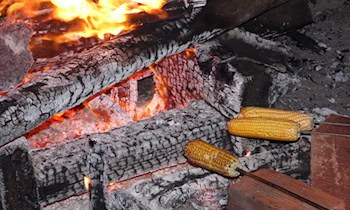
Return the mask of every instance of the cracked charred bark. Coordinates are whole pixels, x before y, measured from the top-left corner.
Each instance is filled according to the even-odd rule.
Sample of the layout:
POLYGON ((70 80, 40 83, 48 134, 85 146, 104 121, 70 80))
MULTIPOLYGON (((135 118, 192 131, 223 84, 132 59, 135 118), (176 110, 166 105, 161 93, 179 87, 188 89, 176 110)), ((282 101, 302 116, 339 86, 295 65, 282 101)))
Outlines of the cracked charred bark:
POLYGON ((185 18, 171 22, 158 23, 156 28, 151 24, 109 41, 88 51, 83 52, 43 73, 29 83, 18 89, 10 92, 0 98, 0 146, 31 130, 57 113, 61 112, 80 104, 90 96, 111 85, 121 81, 136 72, 168 56, 182 51, 194 44, 206 41, 230 28, 235 27, 255 16, 286 1, 287 0, 243 0, 233 0, 217 5, 214 1, 210 1, 203 11, 195 19, 185 18), (222 6, 227 7, 224 13, 220 13, 222 6), (228 14, 225 18, 223 23, 223 14, 228 14), (207 22, 208 16, 213 17, 207 22), (235 7, 234 13, 230 10, 235 7))
POLYGON ((184 19, 159 26, 151 32, 152 27, 146 27, 141 30, 137 30, 129 34, 119 37, 93 49, 87 52, 84 52, 44 73, 26 85, 0 98, 0 146, 1 146, 37 126, 55 114, 64 111, 81 103, 90 96, 111 85, 125 79, 137 71, 146 67, 168 56, 184 50, 194 43, 204 41, 222 30, 217 30, 203 34, 203 36, 187 36, 188 19, 184 19))
POLYGON ((43 150, 33 151, 32 153, 34 166, 38 182, 40 201, 46 204, 67 198, 73 195, 77 195, 85 192, 83 184, 83 177, 89 174, 88 163, 89 152, 90 150, 89 142, 94 142, 94 148, 104 152, 101 156, 105 160, 104 173, 108 182, 126 179, 138 175, 145 173, 158 168, 184 161, 183 150, 188 140, 200 138, 217 145, 223 144, 225 139, 229 141, 226 135, 226 121, 218 112, 209 106, 202 102, 197 102, 187 109, 183 110, 172 110, 147 120, 143 120, 124 127, 115 129, 108 133, 90 135, 82 138, 76 141, 43 150))

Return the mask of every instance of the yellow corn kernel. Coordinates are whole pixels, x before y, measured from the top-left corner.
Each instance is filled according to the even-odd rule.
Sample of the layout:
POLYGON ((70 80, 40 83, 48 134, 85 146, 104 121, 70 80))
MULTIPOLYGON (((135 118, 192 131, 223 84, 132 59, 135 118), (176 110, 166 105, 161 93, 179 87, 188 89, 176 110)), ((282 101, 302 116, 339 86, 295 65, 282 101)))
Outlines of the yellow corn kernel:
POLYGON ((239 175, 239 172, 236 171, 236 168, 240 165, 238 157, 224 150, 218 148, 212 145, 201 140, 192 140, 187 143, 185 150, 185 155, 190 162, 201 167, 218 173, 225 176, 231 177, 235 177, 239 175))
POLYGON ((252 138, 272 140, 283 141, 293 141, 297 140, 300 136, 300 126, 298 123, 288 120, 281 119, 261 118, 234 118, 227 123, 227 128, 230 134, 239 136, 243 137, 252 138))
POLYGON ((314 125, 313 120, 313 116, 309 114, 305 114, 300 112, 283 110, 270 108, 256 107, 245 107, 241 109, 239 114, 243 117, 247 118, 254 117, 268 118, 279 119, 284 119, 293 121, 299 124, 302 131, 308 131, 313 129, 314 125))

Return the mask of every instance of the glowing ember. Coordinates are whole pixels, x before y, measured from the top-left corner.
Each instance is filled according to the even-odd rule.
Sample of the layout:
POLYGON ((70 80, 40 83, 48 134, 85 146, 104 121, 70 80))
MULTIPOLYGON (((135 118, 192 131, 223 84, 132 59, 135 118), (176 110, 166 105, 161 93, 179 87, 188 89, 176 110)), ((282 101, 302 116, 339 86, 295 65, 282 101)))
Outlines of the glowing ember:
POLYGON ((129 30, 136 27, 134 24, 129 23, 130 15, 145 12, 162 18, 166 17, 166 13, 160 9, 166 4, 165 0, 136 0, 132 1, 124 0, 44 0, 34 0, 30 1, 26 0, 3 0, 0 4, 0 15, 6 14, 10 21, 14 22, 19 20, 35 18, 41 16, 45 16, 45 18, 40 18, 42 22, 47 22, 51 20, 59 20, 67 23, 74 21, 75 27, 62 36, 56 37, 56 41, 64 42, 65 41, 64 37, 70 39, 70 40, 79 37, 95 37, 104 38, 104 34, 111 34, 116 35, 125 30, 129 30))
MULTIPOLYGON (((85 101, 82 105, 61 113, 56 114, 50 119, 31 131, 25 135, 29 142, 31 148, 41 148, 76 139, 86 134, 106 132, 114 128, 120 127, 133 120, 135 121, 153 116, 163 111, 167 110, 167 99, 168 95, 167 90, 167 85, 154 70, 153 77, 159 81, 156 86, 156 92, 151 99, 142 106, 134 108, 137 110, 133 110, 120 106, 120 101, 113 101, 110 97, 110 93, 112 89, 121 85, 123 83, 115 84, 117 85, 105 89, 96 95, 85 101)), ((141 78, 145 75, 149 76, 153 74, 147 68, 147 71, 142 71, 133 75, 130 79, 141 78)), ((137 87, 135 91, 137 95, 137 87)))
POLYGON ((244 156, 244 157, 248 157, 251 156, 252 151, 251 153, 251 151, 247 151, 245 155, 244 156))
POLYGON ((136 120, 138 120, 150 117, 155 115, 165 110, 165 105, 166 107, 165 100, 156 93, 153 97, 152 99, 145 107, 137 108, 136 113, 133 119, 136 120))
POLYGON ((189 48, 185 50, 185 54, 188 59, 193 59, 195 57, 196 53, 196 49, 194 48, 189 48))
POLYGON ((84 185, 86 190, 89 191, 90 189, 91 183, 91 179, 87 176, 85 176, 84 179, 84 185))

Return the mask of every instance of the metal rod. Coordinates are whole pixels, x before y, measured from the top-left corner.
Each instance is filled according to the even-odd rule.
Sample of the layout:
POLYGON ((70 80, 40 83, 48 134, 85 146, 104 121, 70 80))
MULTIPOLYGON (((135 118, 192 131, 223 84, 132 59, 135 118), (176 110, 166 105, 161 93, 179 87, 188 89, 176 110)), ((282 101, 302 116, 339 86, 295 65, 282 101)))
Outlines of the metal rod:
POLYGON ((239 168, 235 169, 240 173, 247 176, 252 178, 260 182, 272 187, 289 195, 295 198, 312 206, 318 209, 326 210, 330 209, 312 201, 297 194, 276 184, 271 182, 267 180, 257 176, 249 172, 239 168))

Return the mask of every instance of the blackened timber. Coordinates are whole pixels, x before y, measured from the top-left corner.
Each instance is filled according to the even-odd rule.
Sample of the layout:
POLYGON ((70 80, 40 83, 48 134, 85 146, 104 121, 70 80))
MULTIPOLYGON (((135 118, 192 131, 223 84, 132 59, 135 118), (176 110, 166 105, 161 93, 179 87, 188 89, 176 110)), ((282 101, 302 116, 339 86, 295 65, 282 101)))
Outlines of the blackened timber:
POLYGON ((278 71, 284 71, 290 68, 288 62, 292 57, 290 50, 285 46, 277 42, 265 39, 255 34, 236 28, 219 37, 223 47, 229 50, 239 57, 244 57, 248 59, 256 61, 256 62, 269 67, 275 69, 279 68, 278 71), (284 70, 280 68, 283 66, 284 70))
POLYGON ((194 31, 202 31, 214 26, 218 28, 233 28, 230 26, 238 26, 242 24, 247 22, 253 18, 266 12, 273 8, 277 7, 291 0, 208 0, 206 5, 195 20, 192 23, 191 29, 194 31))
POLYGON ((1 97, 0 102, 0 147, 20 135, 31 130, 57 113, 64 111, 81 103, 90 96, 97 93, 103 89, 124 79, 138 71, 168 56, 182 51, 189 47, 192 43, 203 42, 222 30, 216 30, 203 34, 203 36, 192 36, 187 33, 189 19, 184 19, 160 25, 159 23, 157 28, 148 26, 144 27, 105 43, 86 52, 81 53, 72 58, 43 73, 28 84, 1 97))
POLYGON ((39 202, 38 195, 38 191, 36 179, 33 168, 32 160, 28 152, 29 148, 27 141, 23 136, 10 143, 0 148, 0 210, 37 210, 41 209, 39 202))
POLYGON ((61 112, 80 104, 89 97, 97 93, 101 90, 126 78, 136 72, 166 57, 183 51, 195 43, 201 43, 212 38, 228 29, 235 27, 260 14, 271 8, 283 3, 287 0, 235 0, 225 1, 225 5, 234 12, 228 11, 221 13, 222 6, 217 1, 211 0, 195 18, 185 18, 175 21, 146 25, 132 32, 118 37, 85 52, 80 53, 43 73, 19 89, 10 92, 0 98, 0 146, 31 130, 57 113, 61 112), (227 19, 223 20, 223 14, 231 15, 227 19), (208 14, 211 20, 208 21, 208 14), (211 5, 215 7, 210 9, 211 5))
POLYGON ((101 150, 101 147, 99 147, 98 143, 90 141, 89 143, 90 147, 90 153, 88 157, 89 173, 89 177, 91 181, 89 192, 89 210, 105 210, 107 209, 106 205, 107 189, 108 182, 106 182, 104 170, 104 165, 106 161, 102 158, 104 157, 103 153, 107 151, 105 151, 101 150))
POLYGON ((131 125, 115 129, 107 133, 95 134, 81 138, 76 141, 45 149, 32 152, 34 166, 38 182, 40 196, 40 200, 43 204, 47 204, 86 192, 83 185, 83 177, 89 174, 88 158, 90 149, 89 142, 93 142, 99 146, 104 153, 102 158, 105 160, 104 167, 105 178, 110 182, 121 180, 136 176, 163 167, 175 164, 186 160, 183 155, 183 149, 187 142, 192 139, 200 138, 221 147, 227 138, 226 133, 226 120, 221 114, 200 100, 187 109, 181 110, 172 110, 149 119, 139 121, 131 125))
POLYGON ((257 17, 245 24, 243 26, 245 30, 265 36, 270 36, 277 35, 301 28, 301 27, 311 23, 313 21, 311 12, 307 1, 303 0, 292 0, 261 15, 257 17))

